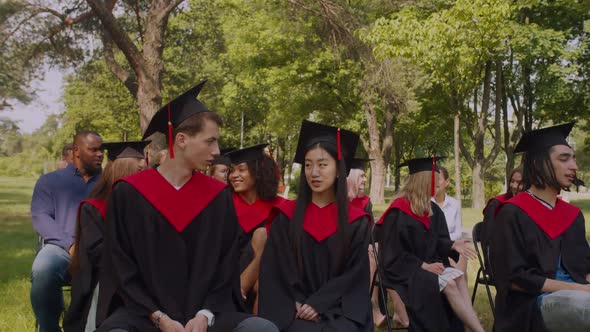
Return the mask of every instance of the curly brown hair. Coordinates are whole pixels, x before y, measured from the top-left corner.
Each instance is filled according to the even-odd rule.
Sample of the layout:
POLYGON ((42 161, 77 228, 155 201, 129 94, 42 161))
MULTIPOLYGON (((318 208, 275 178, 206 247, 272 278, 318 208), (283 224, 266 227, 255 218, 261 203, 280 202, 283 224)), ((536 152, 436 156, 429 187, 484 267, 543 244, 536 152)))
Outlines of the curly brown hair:
MULTIPOLYGON (((270 201, 274 200, 276 198, 278 191, 279 180, 277 176, 277 171, 278 165, 268 155, 263 155, 262 159, 258 159, 247 161, 246 163, 248 167, 248 172, 254 177, 256 185, 256 194, 259 199, 270 201)), ((230 185, 232 192, 234 189, 230 185)))

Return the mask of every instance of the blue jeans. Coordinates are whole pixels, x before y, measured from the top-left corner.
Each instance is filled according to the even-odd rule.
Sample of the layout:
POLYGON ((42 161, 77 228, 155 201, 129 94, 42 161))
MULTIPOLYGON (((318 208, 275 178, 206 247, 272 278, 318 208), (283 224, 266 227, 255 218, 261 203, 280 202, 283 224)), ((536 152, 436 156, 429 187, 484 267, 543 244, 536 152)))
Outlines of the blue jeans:
POLYGON ((50 244, 46 244, 38 253, 32 265, 31 280, 31 303, 37 320, 40 326, 42 332, 57 332, 61 331, 59 324, 59 318, 64 308, 64 304, 62 287, 70 278, 67 270, 71 259, 69 253, 62 248, 58 246, 50 244))

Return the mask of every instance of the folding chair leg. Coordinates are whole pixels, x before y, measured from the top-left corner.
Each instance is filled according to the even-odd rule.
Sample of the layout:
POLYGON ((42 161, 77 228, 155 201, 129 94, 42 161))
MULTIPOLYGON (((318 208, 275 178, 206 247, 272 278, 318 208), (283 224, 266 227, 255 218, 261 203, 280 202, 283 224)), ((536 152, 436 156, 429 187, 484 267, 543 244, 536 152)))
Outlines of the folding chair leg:
POLYGON ((474 289, 472 294, 472 298, 471 299, 472 305, 474 304, 475 298, 477 291, 477 290, 479 283, 479 279, 482 272, 481 268, 480 268, 477 273, 476 279, 475 280, 474 289))
MULTIPOLYGON (((384 288, 381 282, 382 278, 381 273, 381 267, 379 264, 379 258, 378 253, 375 246, 375 240, 373 236, 373 232, 371 230, 370 240, 372 249, 374 254, 376 266, 375 277, 379 277, 378 287, 380 298, 383 303, 385 314, 387 326, 387 332, 393 332, 393 325, 392 320, 389 314, 387 302, 387 299, 384 288)), ((376 278, 374 278, 372 286, 376 284, 376 278)), ((373 290, 373 287, 371 287, 371 294, 373 290)))

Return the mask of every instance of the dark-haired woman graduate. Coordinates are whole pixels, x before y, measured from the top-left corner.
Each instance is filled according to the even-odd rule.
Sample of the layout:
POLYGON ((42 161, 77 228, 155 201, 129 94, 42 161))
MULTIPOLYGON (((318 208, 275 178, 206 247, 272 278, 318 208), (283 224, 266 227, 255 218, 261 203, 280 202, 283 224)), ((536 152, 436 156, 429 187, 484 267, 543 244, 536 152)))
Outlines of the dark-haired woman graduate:
POLYGON ((144 158, 144 148, 150 141, 141 141, 137 142, 121 142, 105 143, 100 147, 108 151, 108 162, 99 181, 89 195, 89 199, 82 201, 80 205, 76 227, 76 236, 73 255, 70 270, 72 277, 71 303, 64 322, 64 330, 73 332, 86 331, 94 331, 96 327, 96 308, 98 297, 98 291, 99 263, 102 252, 104 221, 106 210, 106 205, 113 183, 119 179, 140 171, 146 166, 144 158))
POLYGON ((494 224, 495 217, 498 207, 523 190, 522 180, 523 172, 522 167, 518 167, 513 169, 510 175, 510 181, 508 185, 508 189, 506 193, 497 196, 490 199, 483 211, 484 218, 483 219, 483 225, 481 237, 484 245, 488 247, 494 224))
POLYGON ((303 120, 294 162, 302 165, 299 195, 296 201, 286 201, 279 205, 277 216, 272 222, 266 247, 263 254, 260 271, 260 286, 259 315, 272 321, 283 331, 373 331, 369 291, 369 266, 367 250, 371 225, 368 214, 349 205, 347 199, 346 175, 359 140, 358 135, 349 131, 303 120))
POLYGON ((438 173, 435 158, 411 159, 399 166, 408 166, 410 174, 402 188, 376 225, 377 236, 380 246, 379 255, 383 285, 387 288, 393 289, 398 293, 405 304, 410 318, 409 331, 463 331, 463 325, 470 331, 484 331, 472 307, 464 274, 460 270, 450 267, 448 257, 461 254, 469 258, 475 257, 475 253, 464 240, 451 241, 443 211, 430 199, 434 194, 434 187, 438 173))
POLYGON ((232 152, 227 155, 231 163, 231 170, 229 174, 229 180, 233 193, 233 200, 239 223, 243 232, 241 239, 240 274, 242 295, 247 301, 248 306, 255 314, 257 311, 258 289, 258 280, 260 260, 267 238, 266 224, 272 208, 285 199, 277 195, 278 186, 277 165, 264 151, 268 144, 260 144, 232 152))
POLYGON ((225 155, 229 153, 236 150, 235 148, 226 148, 220 150, 220 154, 214 158, 207 170, 207 175, 208 175, 224 183, 228 183, 228 175, 230 170, 231 164, 230 158, 225 155))
POLYGON ((574 122, 526 132, 515 148, 515 153, 525 153, 523 161, 523 184, 525 190, 501 205, 496 216, 490 246, 490 254, 494 268, 497 293, 496 297, 495 330, 499 332, 510 331, 590 331, 590 317, 587 312, 590 305, 590 249, 586 237, 584 217, 580 209, 558 198, 560 190, 571 186, 576 179, 577 167, 574 150, 570 147, 566 139, 573 127, 574 122))

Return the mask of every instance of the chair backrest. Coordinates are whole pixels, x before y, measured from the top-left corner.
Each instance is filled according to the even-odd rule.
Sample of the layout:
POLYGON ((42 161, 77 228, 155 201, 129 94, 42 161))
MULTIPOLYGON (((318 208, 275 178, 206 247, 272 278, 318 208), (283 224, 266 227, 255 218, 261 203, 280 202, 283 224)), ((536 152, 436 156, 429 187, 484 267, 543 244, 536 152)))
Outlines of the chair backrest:
POLYGON ((489 249, 486 242, 482 242, 481 234, 484 226, 485 226, 483 222, 479 222, 474 225, 472 232, 473 243, 481 265, 484 271, 488 276, 492 277, 493 275, 489 260, 489 249))

